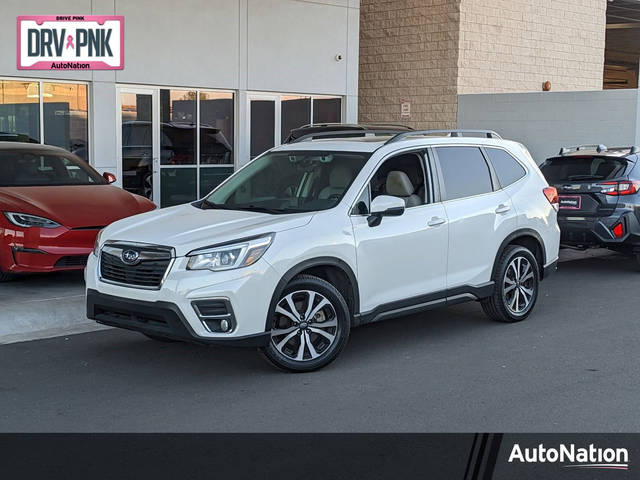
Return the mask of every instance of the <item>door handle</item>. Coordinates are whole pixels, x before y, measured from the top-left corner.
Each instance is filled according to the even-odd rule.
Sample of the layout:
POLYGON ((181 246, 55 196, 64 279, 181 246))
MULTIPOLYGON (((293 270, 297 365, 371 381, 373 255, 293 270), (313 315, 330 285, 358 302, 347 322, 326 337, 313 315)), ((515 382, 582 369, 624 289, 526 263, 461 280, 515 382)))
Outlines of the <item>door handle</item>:
POLYGON ((504 204, 501 204, 496 208, 495 213, 498 214, 503 214, 509 212, 511 208, 509 205, 504 204))
POLYGON ((427 225, 431 227, 438 226, 444 224, 446 221, 447 220, 441 217, 433 216, 430 221, 427 222, 427 225))

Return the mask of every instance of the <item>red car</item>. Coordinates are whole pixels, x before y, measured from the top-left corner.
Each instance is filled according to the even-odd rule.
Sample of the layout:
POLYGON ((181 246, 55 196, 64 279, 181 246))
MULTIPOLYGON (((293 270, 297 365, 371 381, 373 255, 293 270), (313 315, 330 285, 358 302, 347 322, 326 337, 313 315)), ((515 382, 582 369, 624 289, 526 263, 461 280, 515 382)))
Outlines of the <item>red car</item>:
POLYGON ((92 250, 98 231, 116 220, 155 209, 155 205, 147 199, 111 185, 115 178, 112 174, 106 173, 102 176, 78 157, 58 147, 14 142, 0 142, 0 281, 7 280, 15 273, 83 269, 92 250))

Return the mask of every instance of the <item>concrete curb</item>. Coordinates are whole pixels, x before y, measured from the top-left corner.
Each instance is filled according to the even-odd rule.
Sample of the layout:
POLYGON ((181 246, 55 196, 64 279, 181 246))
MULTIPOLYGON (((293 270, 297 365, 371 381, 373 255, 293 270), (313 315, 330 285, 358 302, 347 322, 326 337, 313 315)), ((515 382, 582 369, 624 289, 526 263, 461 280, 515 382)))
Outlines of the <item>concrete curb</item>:
POLYGON ((0 344, 14 343, 18 342, 97 330, 105 328, 86 318, 85 295, 80 293, 72 295, 22 301, 18 300, 9 302, 3 301, 0 313, 0 344))

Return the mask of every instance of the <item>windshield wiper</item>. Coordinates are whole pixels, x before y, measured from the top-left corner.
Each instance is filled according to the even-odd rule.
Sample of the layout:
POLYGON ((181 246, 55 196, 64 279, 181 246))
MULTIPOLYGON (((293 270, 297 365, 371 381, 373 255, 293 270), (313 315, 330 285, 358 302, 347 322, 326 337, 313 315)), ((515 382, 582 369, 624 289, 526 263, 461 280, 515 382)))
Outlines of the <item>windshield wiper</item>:
POLYGON ((232 208, 236 210, 248 211, 252 211, 256 212, 274 214, 293 213, 297 213, 302 212, 302 210, 290 209, 278 209, 258 206, 252 205, 238 205, 232 208))
POLYGON ((289 209, 279 209, 264 207, 253 205, 233 205, 217 204, 210 202, 204 199, 200 204, 200 208, 204 210, 211 209, 233 210, 240 211, 251 211, 255 212, 272 214, 295 213, 303 212, 303 210, 289 209))

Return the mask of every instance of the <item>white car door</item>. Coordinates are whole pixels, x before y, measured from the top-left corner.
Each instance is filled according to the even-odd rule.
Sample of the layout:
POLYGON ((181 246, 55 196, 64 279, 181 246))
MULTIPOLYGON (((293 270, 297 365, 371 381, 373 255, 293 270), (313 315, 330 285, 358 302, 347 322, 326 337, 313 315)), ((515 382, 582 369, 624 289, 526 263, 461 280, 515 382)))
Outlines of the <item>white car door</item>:
POLYGON ((449 222, 448 266, 447 271, 447 289, 450 291, 460 287, 478 287, 490 281, 496 254, 502 242, 517 227, 517 216, 510 196, 503 190, 493 191, 498 187, 496 179, 480 148, 473 146, 447 146, 434 148, 438 162, 444 206, 449 222))
MULTIPOLYGON (((448 224, 444 207, 440 202, 434 203, 431 185, 431 175, 425 175, 423 154, 415 153, 396 155, 382 163, 361 197, 366 213, 371 199, 380 194, 389 194, 382 180, 391 172, 404 172, 411 178, 415 194, 410 198, 404 196, 407 207, 402 215, 384 217, 378 226, 369 226, 367 213, 352 215, 351 219, 355 237, 361 312, 366 313, 391 302, 420 303, 427 294, 443 292, 446 287, 446 275, 448 224)), ((385 305, 390 309, 398 306, 385 305)))

